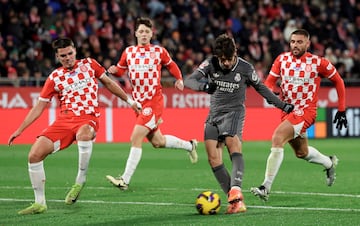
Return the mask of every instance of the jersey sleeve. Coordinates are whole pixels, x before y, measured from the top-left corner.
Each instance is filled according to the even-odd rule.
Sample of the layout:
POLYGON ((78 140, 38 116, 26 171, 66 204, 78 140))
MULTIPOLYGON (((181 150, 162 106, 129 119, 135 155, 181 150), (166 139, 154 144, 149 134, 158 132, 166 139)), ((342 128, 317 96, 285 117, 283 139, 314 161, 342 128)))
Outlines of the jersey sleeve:
POLYGON ((318 67, 318 71, 320 76, 324 78, 329 78, 329 79, 334 76, 337 72, 336 68, 334 66, 330 61, 325 58, 321 58, 320 63, 320 65, 318 67))
POLYGON ((271 91, 275 91, 276 83, 277 81, 280 77, 281 68, 280 55, 274 60, 274 61, 272 65, 269 73, 267 77, 264 82, 264 83, 271 91))
POLYGON ((191 74, 186 76, 184 82, 185 87, 189 88, 196 91, 200 91, 204 90, 204 87, 206 83, 202 80, 208 75, 209 72, 210 64, 208 59, 207 59, 201 63, 198 68, 194 70, 191 74))
POLYGON ((126 72, 128 68, 127 59, 127 50, 129 49, 125 49, 125 50, 122 54, 116 66, 117 66, 118 71, 115 75, 115 76, 120 77, 126 72))
POLYGON ((104 74, 105 70, 105 68, 98 63, 95 59, 87 59, 90 63, 92 69, 94 69, 95 73, 95 77, 98 78, 99 78, 104 74))
POLYGON ((167 50, 165 48, 161 47, 162 49, 160 57, 161 59, 161 64, 165 66, 169 70, 170 74, 176 78, 177 80, 182 79, 182 75, 180 69, 177 64, 173 61, 167 50))
POLYGON ((44 85, 40 93, 39 100, 47 102, 50 102, 53 96, 57 94, 58 93, 55 89, 55 84, 53 80, 52 80, 48 77, 46 80, 44 85))

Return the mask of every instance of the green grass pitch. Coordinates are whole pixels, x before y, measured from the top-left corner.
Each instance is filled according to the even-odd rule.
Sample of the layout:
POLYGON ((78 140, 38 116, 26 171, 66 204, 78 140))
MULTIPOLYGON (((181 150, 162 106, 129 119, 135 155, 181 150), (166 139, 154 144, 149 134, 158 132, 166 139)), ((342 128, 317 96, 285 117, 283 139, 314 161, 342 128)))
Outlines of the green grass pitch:
MULTIPOLYGON (((269 152, 270 142, 254 142, 244 141, 243 146, 243 153, 245 161, 245 172, 243 180, 243 191, 248 212, 226 216, 226 197, 216 182, 208 164, 203 142, 198 144, 199 163, 191 164, 185 151, 170 149, 154 149, 148 143, 144 143, 142 159, 127 191, 121 191, 106 181, 105 175, 110 174, 115 176, 122 172, 131 146, 127 143, 101 144, 95 143, 87 178, 87 182, 78 202, 70 206, 64 204, 64 197, 76 178, 78 153, 75 144, 65 150, 49 156, 44 163, 46 171, 46 194, 48 211, 43 214, 24 216, 17 215, 17 211, 26 207, 32 203, 34 198, 27 171, 27 156, 30 145, 0 146, 0 225, 141 225, 289 225, 293 226, 300 225, 360 225, 360 169, 359 165, 360 155, 360 139, 325 139, 321 140, 310 140, 310 145, 314 146, 327 155, 336 154, 340 160, 337 169, 337 180, 331 188, 325 185, 325 174, 321 166, 296 159, 288 144, 285 149, 285 156, 282 166, 274 183, 269 201, 264 203, 249 192, 251 186, 258 186, 263 180, 266 159, 269 152), (205 189, 219 193, 222 203, 220 213, 212 216, 198 215, 194 205, 196 196, 205 189)), ((225 163, 229 169, 230 164, 227 152, 223 151, 225 163)))

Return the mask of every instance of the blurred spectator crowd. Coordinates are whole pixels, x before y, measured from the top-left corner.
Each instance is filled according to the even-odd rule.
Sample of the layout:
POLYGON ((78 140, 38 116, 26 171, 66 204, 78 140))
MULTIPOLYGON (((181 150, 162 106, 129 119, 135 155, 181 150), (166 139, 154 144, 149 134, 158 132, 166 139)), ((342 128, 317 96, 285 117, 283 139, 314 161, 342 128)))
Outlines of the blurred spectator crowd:
MULTIPOLYGON (((42 86, 45 79, 53 69, 58 66, 51 45, 51 41, 64 36, 72 38, 76 44, 78 58, 87 57, 95 58, 106 68, 117 63, 121 53, 126 46, 135 44, 134 31, 134 23, 137 17, 144 16, 152 18, 155 24, 153 43, 159 44, 167 48, 185 76, 190 73, 206 57, 211 53, 211 45, 216 36, 223 33, 233 36, 237 43, 239 56, 253 63, 259 75, 265 78, 273 60, 280 53, 288 50, 289 35, 295 28, 305 28, 310 32, 312 44, 310 51, 327 58, 337 67, 340 73, 347 82, 360 80, 360 0, 354 0, 282 0, 262 0, 258 1, 246 0, 170 0, 166 1, 152 0, 37 0, 0 0, 0 85, 25 86, 42 86)), ((171 76, 164 70, 163 85, 172 85, 171 76)))

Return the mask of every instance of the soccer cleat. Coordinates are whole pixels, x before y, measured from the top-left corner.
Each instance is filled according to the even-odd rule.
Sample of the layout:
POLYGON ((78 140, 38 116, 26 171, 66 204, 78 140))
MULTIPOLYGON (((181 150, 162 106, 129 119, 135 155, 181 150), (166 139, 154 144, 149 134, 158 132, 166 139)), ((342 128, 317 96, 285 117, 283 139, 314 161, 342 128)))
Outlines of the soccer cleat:
POLYGON ((108 181, 121 190, 127 190, 129 185, 126 183, 125 182, 122 177, 114 178, 113 176, 109 175, 106 176, 106 177, 108 181))
POLYGON ((261 200, 266 201, 267 201, 269 197, 269 193, 267 189, 266 190, 265 186, 262 185, 258 187, 252 187, 250 191, 256 196, 260 198, 261 200))
POLYGON ((82 190, 84 186, 85 185, 78 184, 74 184, 71 189, 68 193, 65 199, 65 203, 69 205, 74 204, 76 202, 79 197, 80 193, 82 190))
POLYGON ((326 181, 328 186, 332 186, 334 184, 336 177, 335 169, 337 165, 339 160, 338 159, 335 155, 333 156, 329 156, 329 157, 332 162, 332 166, 328 169, 323 170, 326 171, 326 181))
POLYGON ((18 214, 23 215, 34 214, 38 214, 43 213, 47 210, 47 206, 46 205, 42 205, 37 203, 33 203, 32 205, 24 209, 19 211, 18 214))
POLYGON ((229 203, 226 214, 232 214, 246 211, 246 207, 244 202, 243 201, 243 195, 241 191, 241 190, 233 188, 229 191, 228 196, 228 203, 229 203))
POLYGON ((192 164, 197 163, 198 159, 197 150, 196 151, 198 143, 197 140, 193 139, 194 140, 190 140, 190 142, 192 145, 192 149, 189 153, 189 157, 192 164))
POLYGON ((226 214, 233 214, 242 212, 246 212, 246 210, 247 210, 244 202, 242 201, 235 201, 237 202, 229 203, 229 204, 227 208, 226 214))

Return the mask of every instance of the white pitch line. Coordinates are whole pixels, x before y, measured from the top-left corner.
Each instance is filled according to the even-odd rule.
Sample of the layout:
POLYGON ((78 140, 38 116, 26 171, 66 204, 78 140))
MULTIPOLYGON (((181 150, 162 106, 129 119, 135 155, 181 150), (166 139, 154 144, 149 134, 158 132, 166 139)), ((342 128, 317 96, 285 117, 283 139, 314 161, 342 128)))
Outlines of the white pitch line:
MULTIPOLYGON (((320 196, 337 197, 345 197, 356 198, 360 198, 360 195, 353 194, 349 194, 327 193, 323 193, 305 192, 275 191, 271 191, 272 194, 282 194, 287 195, 285 194, 298 195, 320 196)), ((159 187, 157 188, 146 188, 146 190, 151 190, 170 191, 189 190, 198 191, 213 190, 211 191, 221 192, 221 191, 217 189, 207 188, 194 188, 190 189, 172 188, 163 188, 159 187)), ((15 189, 24 190, 22 189, 28 190, 32 190, 32 187, 28 186, 0 186, 0 190, 3 189, 8 189, 12 190, 15 189)), ((107 190, 114 189, 114 187, 113 186, 103 187, 86 187, 88 186, 84 187, 89 190, 107 190)), ((71 186, 70 184, 69 187, 46 187, 46 189, 51 190, 68 190, 71 186)), ((244 189, 242 192, 247 193, 251 192, 244 189)))
MULTIPOLYGON (((91 200, 79 200, 78 203, 102 204, 107 204, 122 205, 126 204, 129 205, 139 205, 160 206, 193 206, 193 204, 176 203, 146 202, 117 202, 113 201, 91 200)), ((360 209, 352 209, 330 208, 324 208, 302 207, 296 207, 266 206, 247 206, 248 208, 261 209, 288 210, 286 211, 292 210, 296 211, 300 210, 309 211, 331 211, 352 212, 360 212, 360 209)), ((0 202, 29 202, 34 201, 31 199, 16 199, 4 198, 0 198, 0 202)), ((62 203, 65 201, 63 200, 47 200, 47 202, 53 202, 62 203)))

